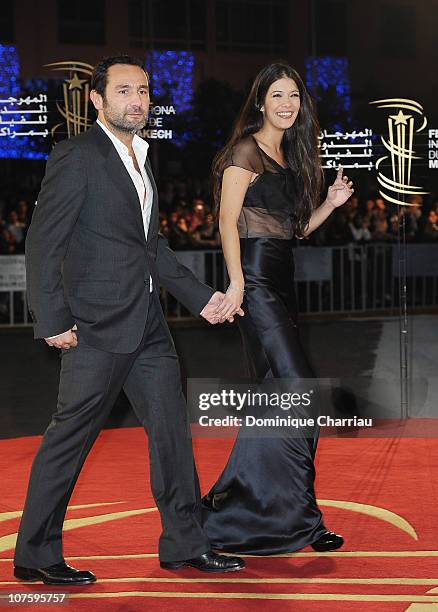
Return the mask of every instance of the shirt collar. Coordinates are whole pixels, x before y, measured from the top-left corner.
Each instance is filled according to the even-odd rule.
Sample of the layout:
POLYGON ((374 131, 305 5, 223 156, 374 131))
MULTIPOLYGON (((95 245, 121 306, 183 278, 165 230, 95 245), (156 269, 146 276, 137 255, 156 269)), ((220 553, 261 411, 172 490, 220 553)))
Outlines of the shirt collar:
MULTIPOLYGON (((141 168, 143 166, 146 160, 149 144, 144 140, 135 134, 133 138, 133 148, 138 162, 141 168)), ((101 121, 97 119, 96 122, 106 134, 110 139, 119 153, 123 155, 129 155, 129 151, 127 146, 110 131, 101 121)))

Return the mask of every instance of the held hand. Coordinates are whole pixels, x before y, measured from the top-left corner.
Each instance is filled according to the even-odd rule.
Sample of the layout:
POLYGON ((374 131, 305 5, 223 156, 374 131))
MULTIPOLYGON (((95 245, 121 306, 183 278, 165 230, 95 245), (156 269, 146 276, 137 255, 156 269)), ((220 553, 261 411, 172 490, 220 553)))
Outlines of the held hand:
MULTIPOLYGON (((218 291, 213 294, 211 298, 200 314, 204 318, 211 324, 216 324, 225 320, 225 318, 220 317, 218 314, 218 310, 221 306, 225 298, 224 294, 218 291)), ((231 314, 232 316, 226 317, 229 322, 233 322, 234 318, 231 314)), ((243 317, 243 310, 239 308, 238 314, 243 317)))
POLYGON ((326 201, 330 204, 335 208, 336 208, 342 205, 350 198, 354 191, 352 181, 349 181, 347 176, 343 176, 343 169, 341 165, 339 167, 336 178, 333 184, 328 189, 326 201))
POLYGON ((46 343, 50 346, 55 347, 59 349, 68 349, 72 347, 77 347, 77 337, 75 331, 72 329, 65 332, 54 338, 48 339, 50 338, 45 338, 46 343))
POLYGON ((241 306, 243 300, 244 292, 240 287, 231 283, 218 309, 216 314, 219 318, 220 323, 226 320, 232 322, 235 314, 239 314, 240 317, 244 315, 243 309, 242 311, 241 306))

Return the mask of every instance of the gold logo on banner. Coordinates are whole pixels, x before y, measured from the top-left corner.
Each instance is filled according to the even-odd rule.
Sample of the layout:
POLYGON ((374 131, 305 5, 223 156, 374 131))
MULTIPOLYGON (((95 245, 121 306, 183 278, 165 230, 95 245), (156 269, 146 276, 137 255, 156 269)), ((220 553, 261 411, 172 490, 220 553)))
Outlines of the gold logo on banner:
POLYGON ((73 61, 62 61, 45 65, 55 71, 69 72, 69 78, 64 81, 63 86, 63 104, 57 103, 57 109, 65 121, 55 125, 52 129, 52 137, 61 126, 66 126, 68 137, 76 135, 81 132, 86 131, 91 124, 88 117, 89 103, 89 93, 90 89, 89 80, 94 67, 83 62, 73 61))
POLYGON ((427 119, 424 114, 422 106, 414 100, 399 98, 392 98, 373 101, 369 104, 375 104, 379 108, 395 109, 393 113, 388 116, 388 139, 381 137, 382 143, 389 153, 376 161, 377 179, 381 187, 380 195, 388 201, 400 205, 413 205, 405 202, 405 196, 422 195, 430 193, 422 190, 421 186, 411 185, 412 159, 420 159, 422 157, 414 154, 413 145, 414 133, 419 133, 427 126, 427 119), (379 169, 380 163, 391 158, 392 177, 387 176, 379 169))

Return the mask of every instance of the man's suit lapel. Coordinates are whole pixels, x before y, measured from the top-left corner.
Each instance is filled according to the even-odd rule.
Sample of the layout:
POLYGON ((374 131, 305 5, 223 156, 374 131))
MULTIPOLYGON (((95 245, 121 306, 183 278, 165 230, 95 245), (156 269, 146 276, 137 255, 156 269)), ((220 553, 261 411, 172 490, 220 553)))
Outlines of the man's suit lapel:
POLYGON ((148 158, 146 158, 145 167, 153 192, 153 196, 151 214, 149 226, 148 230, 147 241, 149 241, 152 235, 152 233, 156 227, 158 223, 158 218, 159 214, 158 207, 158 194, 156 184, 152 172, 151 166, 148 158))
MULTIPOLYGON (((131 178, 125 166, 113 144, 103 130, 96 123, 89 129, 97 141, 99 148, 106 158, 105 166, 111 180, 117 188, 129 201, 132 205, 134 214, 143 238, 144 236, 144 228, 140 205, 137 191, 131 178)), ((158 194, 150 163, 146 157, 145 168, 153 190, 153 197, 151 215, 148 232, 147 241, 151 238, 152 234, 158 223, 158 194)))

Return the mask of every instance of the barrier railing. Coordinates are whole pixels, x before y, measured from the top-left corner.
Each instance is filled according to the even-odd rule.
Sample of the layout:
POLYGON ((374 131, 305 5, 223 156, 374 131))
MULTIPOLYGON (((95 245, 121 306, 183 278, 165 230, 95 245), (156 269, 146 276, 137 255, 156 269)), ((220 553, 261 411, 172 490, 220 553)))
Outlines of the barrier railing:
MULTIPOLYGON (((299 247, 294 250, 296 291, 300 313, 309 315, 366 313, 377 314, 383 311, 396 314, 399 306, 399 264, 398 249, 397 245, 373 243, 374 244, 319 247, 299 247)), ((412 311, 438 309, 438 245, 428 244, 410 244, 406 247, 407 263, 407 284, 408 306, 412 311)), ((24 269, 24 256, 0 256, 0 326, 30 325, 30 320, 27 310, 24 269)), ((198 278, 222 292, 227 288, 227 275, 222 252, 218 250, 178 251, 179 260, 192 269, 198 278)), ((190 320, 191 316, 180 303, 164 290, 161 297, 164 311, 168 320, 190 320)))
MULTIPOLYGON (((329 278, 311 279, 297 279, 297 291, 299 310, 308 314, 337 313, 342 314, 387 311, 397 311, 399 307, 399 254, 397 246, 385 244, 371 244, 369 245, 351 245, 336 247, 330 247, 331 273, 329 278)), ((437 246, 428 244, 413 244, 405 246, 408 264, 407 285, 408 306, 412 311, 438 308, 438 267, 436 263, 437 246)), ((299 257, 306 257, 305 249, 298 249, 299 257)))

